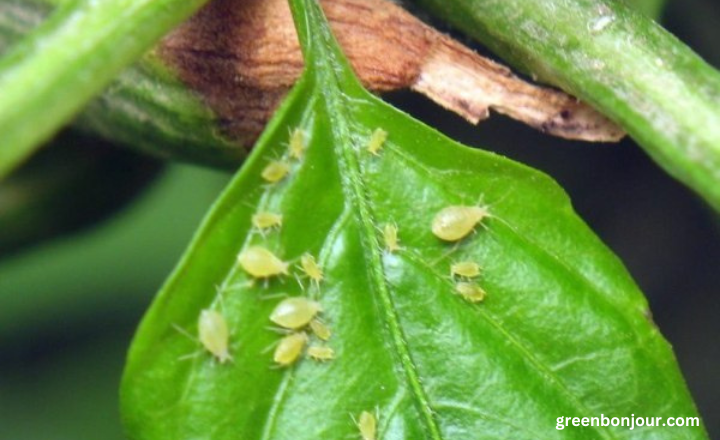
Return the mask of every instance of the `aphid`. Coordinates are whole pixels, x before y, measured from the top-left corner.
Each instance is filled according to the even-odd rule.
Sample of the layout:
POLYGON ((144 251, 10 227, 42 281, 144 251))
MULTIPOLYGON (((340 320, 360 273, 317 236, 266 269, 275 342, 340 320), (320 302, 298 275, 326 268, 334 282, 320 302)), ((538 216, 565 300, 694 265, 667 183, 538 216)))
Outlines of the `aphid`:
POLYGON ((252 223, 254 227, 260 230, 264 230, 268 229, 282 226, 282 215, 269 212, 262 211, 257 213, 252 216, 252 223))
POLYGON ((392 252, 391 253, 400 249, 398 242, 399 242, 398 233, 398 229, 396 225, 388 223, 384 226, 383 235, 385 246, 388 252, 392 252))
POLYGON ((293 333, 281 339, 275 350, 273 359, 278 364, 282 366, 287 366, 293 364, 300 356, 307 342, 307 336, 303 331, 298 333, 293 333))
POLYGON ((473 231, 477 224, 490 215, 486 207, 455 205, 444 208, 436 214, 431 224, 432 233, 437 237, 445 241, 457 241, 463 238, 473 231))
POLYGON ((372 154, 377 156, 379 152, 387 138, 388 133, 384 130, 380 128, 376 128, 374 132, 373 132, 367 145, 368 152, 372 154))
POLYGON ((324 341, 328 341, 331 336, 331 330, 327 326, 317 319, 313 319, 309 324, 312 331, 318 338, 324 341))
POLYGON ((359 420, 357 424, 362 440, 376 440, 377 428, 377 421, 375 415, 367 411, 363 411, 360 415, 359 420))
POLYGON ((317 361, 328 361, 334 359, 334 351, 332 348, 324 346, 309 346, 307 352, 308 356, 317 361))
POLYGON ((266 248, 259 246, 250 246, 238 255, 238 262, 245 271, 255 278, 266 278, 283 274, 287 276, 289 264, 283 261, 266 248))
POLYGON ((306 253, 301 256, 300 262, 303 272, 317 284, 319 284, 323 279, 323 272, 321 267, 317 263, 313 256, 308 253, 306 253))
POLYGON ((304 133, 301 129, 295 128, 292 132, 290 136, 289 148, 289 152, 290 156, 296 159, 301 159, 303 155, 305 150, 305 146, 304 133))
POLYGON ((199 339, 204 348, 214 356, 221 364, 228 361, 232 361, 232 357, 229 353, 228 349, 229 335, 227 324, 223 316, 218 312, 210 309, 206 309, 201 311, 198 322, 198 329, 199 339))
POLYGON ((486 292, 478 285, 474 283, 466 282, 458 282, 455 286, 456 292, 460 295, 466 300, 473 303, 482 302, 486 296, 486 292))
POLYGON ((283 327, 289 329, 297 329, 303 327, 312 321, 315 317, 322 309, 321 304, 306 297, 290 297, 280 302, 273 311, 270 316, 270 320, 283 327))
POLYGON ((457 276, 465 278, 474 278, 480 276, 480 267, 477 263, 468 261, 462 261, 451 264, 450 268, 451 276, 457 276))
POLYGON ((261 174, 262 178, 268 182, 273 183, 279 182, 281 180, 286 177, 290 170, 290 165, 285 161, 280 161, 274 160, 269 163, 263 170, 261 174))

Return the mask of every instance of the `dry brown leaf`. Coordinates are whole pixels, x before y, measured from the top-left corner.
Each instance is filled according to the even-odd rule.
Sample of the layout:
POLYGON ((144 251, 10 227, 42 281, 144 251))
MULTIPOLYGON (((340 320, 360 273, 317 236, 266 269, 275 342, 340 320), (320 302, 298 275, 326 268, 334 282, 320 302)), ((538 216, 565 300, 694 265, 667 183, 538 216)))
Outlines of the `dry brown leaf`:
MULTIPOLYGON (((368 89, 379 92, 410 88, 424 94, 434 101, 474 123, 488 117, 490 108, 550 134, 566 138, 593 141, 618 141, 624 134, 621 129, 595 110, 560 91, 530 84, 513 75, 509 69, 477 54, 456 41, 426 25, 401 8, 385 0, 322 0, 321 4, 334 32, 359 78, 368 89)), ((200 93, 212 109, 220 116, 224 131, 245 145, 253 143, 287 92, 301 74, 303 61, 287 0, 214 0, 191 19, 163 40, 158 49, 159 55, 176 68, 182 80, 200 93)))

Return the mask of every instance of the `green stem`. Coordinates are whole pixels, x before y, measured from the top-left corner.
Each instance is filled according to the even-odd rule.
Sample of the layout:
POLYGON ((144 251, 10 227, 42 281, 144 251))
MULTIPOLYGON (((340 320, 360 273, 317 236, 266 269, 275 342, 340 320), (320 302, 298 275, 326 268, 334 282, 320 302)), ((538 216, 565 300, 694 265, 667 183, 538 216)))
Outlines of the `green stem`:
POLYGON ((557 85, 593 104, 623 126, 634 139, 668 172, 702 195, 715 209, 720 210, 720 74, 687 47, 653 21, 619 1, 605 0, 417 0, 469 34, 481 40, 503 57, 540 78, 557 85))
POLYGON ((43 24, 10 50, 0 62, 0 131, 3 141, 0 147, 0 178, 6 174, 31 154, 38 146, 72 118, 76 112, 107 85, 120 71, 141 56, 154 42, 201 6, 204 0, 73 0, 59 6, 43 24))

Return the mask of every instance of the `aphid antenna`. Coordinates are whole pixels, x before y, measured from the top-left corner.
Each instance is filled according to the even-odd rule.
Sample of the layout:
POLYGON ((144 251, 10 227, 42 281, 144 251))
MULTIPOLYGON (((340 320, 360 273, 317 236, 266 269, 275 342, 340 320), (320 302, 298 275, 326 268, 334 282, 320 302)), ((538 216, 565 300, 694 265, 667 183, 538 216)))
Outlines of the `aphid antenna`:
POLYGON ((258 205, 254 205, 249 202, 244 200, 244 201, 241 202, 241 204, 248 208, 249 208, 255 212, 258 212, 259 208, 260 208, 259 203, 261 202, 258 202, 258 205))
POLYGON ((202 354, 202 351, 196 351, 196 352, 180 356, 177 360, 180 361, 185 361, 197 358, 198 356, 202 354))
POLYGON ((187 337, 191 340, 199 344, 200 342, 196 337, 191 334, 186 330, 178 325, 174 323, 172 323, 172 327, 181 334, 187 337))
POLYGON ((452 246, 452 247, 443 253, 438 257, 430 262, 430 267, 434 267, 441 262, 446 259, 457 251, 459 248, 461 241, 456 241, 452 246))
POLYGON ((492 213, 494 207, 498 206, 506 200, 515 190, 514 189, 510 189, 492 203, 484 203, 485 194, 480 194, 476 203, 477 206, 487 209, 487 218, 500 219, 496 216, 492 213))
MULTIPOLYGON (((273 341, 271 344, 264 348, 263 349, 261 352, 261 354, 266 354, 268 353, 276 347, 282 341, 280 339, 273 341)), ((271 329, 269 326, 268 329, 271 329)))

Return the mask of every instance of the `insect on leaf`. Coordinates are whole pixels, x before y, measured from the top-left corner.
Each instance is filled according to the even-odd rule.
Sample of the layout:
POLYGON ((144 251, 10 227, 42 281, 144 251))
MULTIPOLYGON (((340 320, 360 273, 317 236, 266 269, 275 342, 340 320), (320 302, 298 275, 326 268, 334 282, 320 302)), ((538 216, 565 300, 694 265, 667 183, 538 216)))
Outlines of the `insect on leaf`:
MULTIPOLYGON (((574 213, 564 192, 543 174, 493 154, 464 147, 395 110, 362 89, 336 45, 316 1, 296 0, 292 2, 308 69, 264 133, 250 157, 205 220, 187 252, 146 315, 132 345, 122 385, 123 416, 130 435, 137 439, 331 439, 360 438, 356 416, 366 411, 378 422, 371 435, 379 439, 482 439, 613 438, 703 439, 703 428, 637 427, 633 430, 601 426, 555 429, 559 416, 697 416, 671 350, 649 318, 647 303, 620 263, 574 213), (232 363, 218 364, 206 352, 187 361, 178 359, 199 347, 172 328, 177 325, 192 332, 200 309, 222 309, 229 328, 232 363), (321 321, 333 331, 326 343, 306 326, 290 330, 273 324, 270 314, 290 296, 316 301, 321 321), (435 216, 449 206, 483 206, 488 212, 455 240, 442 240, 431 231, 435 216), (255 278, 238 264, 238 255, 255 246, 266 250, 282 261, 284 270, 266 278, 255 278), (483 271, 470 281, 483 293, 483 301, 468 300, 456 292, 457 279, 449 275, 451 264, 460 261, 476 262, 483 271), (251 224, 256 211, 282 214, 282 229, 261 235, 251 224), (291 332, 302 335, 282 369, 272 360, 279 342, 291 332), (269 160, 285 160, 290 169, 283 179, 269 185, 261 175, 269 160), (298 261, 305 254, 313 255, 323 271, 322 283, 310 283, 298 261), (402 246, 389 253, 385 248, 383 225, 394 224, 402 234, 402 246), (305 145, 302 156, 289 161, 288 135, 301 128, 305 145), (368 141, 378 126, 388 133, 380 155, 367 154, 368 141), (332 361, 317 362, 310 358, 319 346, 332 350, 332 361)), ((315 310, 298 326, 313 318, 315 310)))

